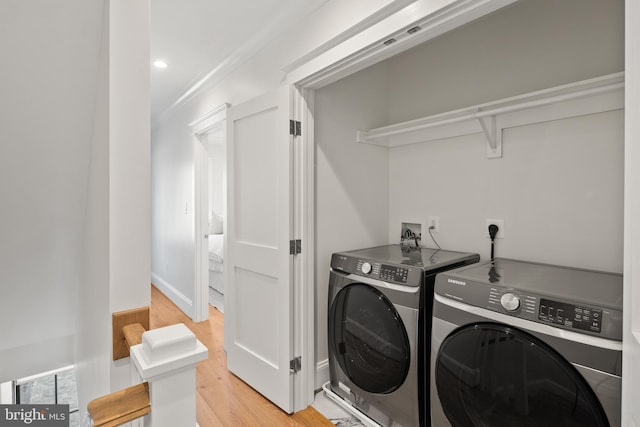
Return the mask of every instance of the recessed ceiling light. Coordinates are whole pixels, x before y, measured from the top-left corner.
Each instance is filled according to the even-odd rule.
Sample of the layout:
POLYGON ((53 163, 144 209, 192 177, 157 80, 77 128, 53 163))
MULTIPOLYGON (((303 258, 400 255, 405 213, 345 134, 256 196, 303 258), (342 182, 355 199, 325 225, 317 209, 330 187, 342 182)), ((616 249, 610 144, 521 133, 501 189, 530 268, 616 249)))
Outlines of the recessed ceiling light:
POLYGON ((165 61, 161 60, 157 60, 153 62, 153 65, 157 68, 163 69, 167 68, 168 64, 165 61))

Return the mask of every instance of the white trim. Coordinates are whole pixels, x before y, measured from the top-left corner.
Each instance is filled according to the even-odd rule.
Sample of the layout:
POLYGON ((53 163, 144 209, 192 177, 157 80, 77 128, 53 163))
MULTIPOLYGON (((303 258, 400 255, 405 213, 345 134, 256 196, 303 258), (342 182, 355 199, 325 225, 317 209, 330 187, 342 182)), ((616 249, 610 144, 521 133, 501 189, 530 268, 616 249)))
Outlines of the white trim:
POLYGON ((69 365, 64 367, 44 372, 29 376, 21 378, 15 380, 15 385, 20 385, 45 377, 59 374, 70 370, 74 370, 74 365, 69 365))
POLYGON ((316 48, 308 52, 282 69, 286 74, 304 65, 308 62, 326 52, 332 48, 347 40, 397 12, 417 0, 395 0, 390 3, 375 13, 369 16, 316 48))
POLYGON ((225 103, 215 108, 187 125, 191 128, 192 135, 200 135, 210 131, 213 128, 222 124, 226 118, 226 113, 231 104, 225 103))
POLYGON ((582 334, 527 320, 507 315, 482 308, 455 301, 434 293, 434 300, 442 304, 458 310, 466 312, 525 330, 537 332, 542 334, 580 343, 594 347, 617 351, 622 351, 622 341, 618 341, 582 334))
POLYGON ((192 214, 194 230, 194 308, 192 320, 196 322, 208 320, 208 286, 209 282, 208 246, 208 142, 205 133, 202 137, 194 137, 193 146, 194 185, 193 190, 193 210, 192 214))
POLYGON ((292 159, 292 183, 293 201, 292 232, 291 239, 300 239, 302 243, 302 254, 292 257, 293 271, 293 283, 292 281, 294 324, 294 356, 300 356, 302 361, 302 372, 294 377, 294 411, 302 410, 312 403, 315 395, 315 309, 314 288, 303 285, 308 282, 308 266, 313 264, 313 223, 308 221, 314 219, 312 214, 309 218, 307 210, 308 185, 306 181, 306 159, 310 147, 313 152, 313 146, 308 143, 306 138, 313 133, 313 118, 308 113, 308 101, 296 86, 290 86, 291 106, 291 119, 301 121, 303 130, 302 134, 293 138, 292 159))
POLYGON ((294 283, 294 291, 302 290, 303 296, 302 306, 305 311, 302 327, 303 335, 302 340, 303 356, 310 362, 305 365, 303 362, 304 375, 306 379, 305 389, 307 405, 313 403, 317 381, 317 367, 315 363, 316 346, 315 342, 316 332, 315 287, 307 284, 315 284, 315 208, 314 200, 315 196, 315 150, 313 109, 315 91, 297 88, 296 91, 300 94, 296 99, 296 118, 302 122, 302 132, 300 144, 301 152, 296 166, 299 170, 296 176, 301 180, 299 188, 302 193, 296 203, 297 208, 300 212, 300 237, 302 241, 302 252, 299 263, 301 270, 300 282, 294 283))
POLYGON ((301 87, 317 89, 329 84, 426 41, 433 39, 445 33, 515 2, 516 0, 450 0, 428 1, 422 0, 414 3, 361 32, 340 44, 287 73, 289 81, 299 84, 301 87), (407 31, 419 25, 420 30, 412 34, 407 31), (394 39, 394 43, 385 46, 384 41, 394 39))
POLYGON ((157 274, 152 272, 151 275, 152 284, 154 285, 174 303, 186 314, 191 317, 193 313, 193 304, 192 300, 187 297, 166 281, 157 274))

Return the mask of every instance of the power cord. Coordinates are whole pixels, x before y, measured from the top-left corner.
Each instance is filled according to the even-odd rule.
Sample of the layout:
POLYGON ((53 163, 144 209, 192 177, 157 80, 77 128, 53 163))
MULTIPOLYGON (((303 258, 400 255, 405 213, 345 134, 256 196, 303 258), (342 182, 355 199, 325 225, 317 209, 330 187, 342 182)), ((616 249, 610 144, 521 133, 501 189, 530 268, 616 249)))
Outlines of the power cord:
POLYGON ((494 256, 494 245, 496 236, 499 230, 499 227, 495 224, 490 224, 488 227, 489 236, 491 240, 491 259, 493 262, 494 256))
POLYGON ((436 245, 438 250, 442 249, 435 239, 431 231, 433 229, 435 229, 435 226, 432 225, 428 227, 428 232, 435 245, 436 245))

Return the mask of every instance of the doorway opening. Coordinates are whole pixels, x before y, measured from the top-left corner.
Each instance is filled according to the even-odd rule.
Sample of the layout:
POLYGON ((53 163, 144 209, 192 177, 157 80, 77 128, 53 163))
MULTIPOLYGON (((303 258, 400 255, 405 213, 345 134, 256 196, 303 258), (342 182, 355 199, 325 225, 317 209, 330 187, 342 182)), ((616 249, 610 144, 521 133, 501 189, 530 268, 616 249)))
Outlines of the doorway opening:
POLYGON ((194 308, 193 321, 207 321, 209 314, 209 303, 224 313, 224 295, 227 282, 225 268, 227 241, 226 233, 227 199, 227 163, 226 145, 227 141, 226 118, 227 105, 224 104, 191 124, 194 140, 194 208, 195 276, 194 308))
POLYGON ((224 313, 224 297, 226 281, 224 275, 224 227, 226 207, 226 142, 224 129, 218 129, 207 134, 207 177, 208 235, 208 284, 209 304, 224 313))

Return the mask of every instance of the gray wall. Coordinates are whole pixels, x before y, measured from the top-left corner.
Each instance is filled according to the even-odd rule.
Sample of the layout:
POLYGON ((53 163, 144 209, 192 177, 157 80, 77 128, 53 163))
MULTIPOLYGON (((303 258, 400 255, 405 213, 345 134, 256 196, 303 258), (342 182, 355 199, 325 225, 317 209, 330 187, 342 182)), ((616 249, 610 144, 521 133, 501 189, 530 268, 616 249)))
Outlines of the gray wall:
MULTIPOLYGON (((486 217, 505 220, 505 238, 497 241, 496 255, 620 272, 622 268, 623 160, 623 113, 618 111, 504 130, 503 159, 487 159, 484 138, 481 134, 386 149, 371 164, 361 153, 379 147, 363 147, 355 141, 355 133, 368 120, 376 127, 620 71, 624 69, 623 1, 537 0, 521 1, 501 11, 324 88, 316 92, 317 172, 317 361, 320 370, 325 366, 327 356, 326 327, 329 255, 336 250, 353 249, 379 243, 396 243, 401 220, 410 219, 427 220, 430 215, 440 216, 440 232, 435 235, 442 247, 489 255, 489 240, 484 237, 486 217), (381 221, 387 208, 386 242, 378 229, 352 226, 359 220, 381 221), (388 174, 388 199, 381 190, 375 197, 376 209, 370 209, 372 192, 388 174), (367 172, 375 168, 374 179, 367 172)), ((429 237, 425 236, 422 244, 430 245, 429 237)), ((326 380, 320 372, 318 381, 326 380)))
POLYGON ((317 119, 315 131, 316 145, 316 275, 317 279, 316 308, 316 362, 326 361, 327 355, 326 349, 327 289, 330 259, 332 252, 386 244, 389 219, 389 169, 388 150, 382 147, 360 144, 354 141, 355 129, 364 129, 381 125, 386 122, 387 87, 387 68, 383 65, 356 74, 316 92, 315 113, 317 119))

